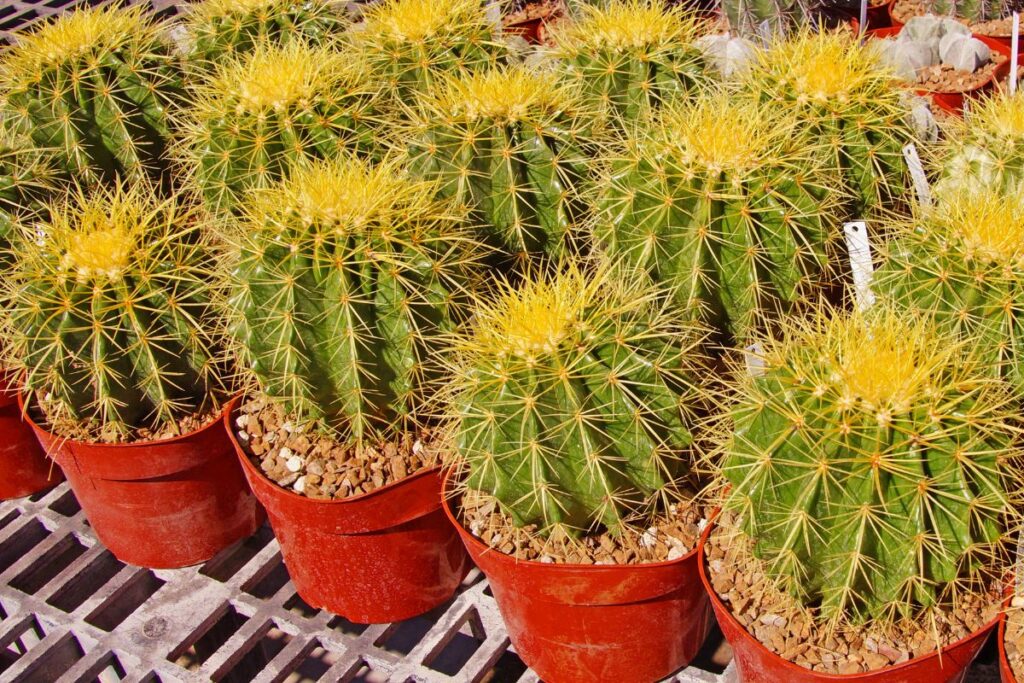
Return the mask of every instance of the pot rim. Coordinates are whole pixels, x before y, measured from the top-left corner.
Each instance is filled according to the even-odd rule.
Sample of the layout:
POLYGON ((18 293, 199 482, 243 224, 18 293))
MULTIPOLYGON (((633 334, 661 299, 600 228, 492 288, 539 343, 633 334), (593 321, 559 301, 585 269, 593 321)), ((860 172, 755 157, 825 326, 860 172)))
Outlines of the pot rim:
POLYGON ((717 508, 713 513, 706 528, 700 538, 697 548, 698 554, 698 568, 701 580, 710 599, 715 607, 716 617, 721 614, 725 614, 732 624, 746 633, 757 647, 765 651, 782 665, 783 669, 829 681, 847 681, 871 675, 881 676, 906 669, 930 658, 937 657, 941 654, 964 644, 996 626, 1002 619, 1005 610, 1000 609, 992 620, 958 640, 936 649, 921 657, 912 658, 905 662, 854 674, 838 674, 813 671, 788 660, 768 648, 754 637, 734 616, 729 606, 721 600, 710 583, 706 557, 704 550, 706 542, 717 523, 717 518, 721 510, 717 508))
POLYGON ((460 533, 465 543, 471 544, 475 552, 496 554, 511 562, 529 567, 543 568, 548 570, 561 568, 574 570, 583 569, 588 571, 609 573, 622 571, 624 569, 651 569, 669 567, 688 561, 699 551, 699 542, 689 551, 679 558, 658 562, 635 563, 622 565, 604 565, 572 563, 546 563, 533 560, 522 560, 487 545, 468 530, 457 518, 449 502, 459 496, 452 490, 451 481, 455 476, 453 468, 445 468, 442 486, 442 506, 448 519, 460 533))

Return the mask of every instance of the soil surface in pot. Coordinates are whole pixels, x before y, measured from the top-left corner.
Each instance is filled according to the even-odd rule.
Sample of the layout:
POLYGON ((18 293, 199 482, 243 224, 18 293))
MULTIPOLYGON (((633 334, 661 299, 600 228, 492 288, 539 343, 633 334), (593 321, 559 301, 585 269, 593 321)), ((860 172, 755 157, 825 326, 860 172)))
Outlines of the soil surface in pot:
POLYGON ((833 674, 855 674, 905 662, 917 656, 927 655, 936 649, 936 639, 944 646, 960 640, 992 620, 1001 608, 1001 592, 995 588, 986 595, 971 596, 955 609, 937 610, 932 624, 924 620, 904 620, 890 630, 878 631, 862 629, 831 630, 814 620, 812 611, 803 610, 792 597, 778 589, 763 571, 761 563, 752 554, 752 543, 747 537, 730 530, 731 517, 724 512, 710 535, 706 551, 710 578, 713 588, 739 622, 766 647, 787 660, 814 671, 833 674))
POLYGON ((1024 681, 1024 608, 1013 607, 1008 610, 1006 624, 1004 645, 1008 661, 1017 681, 1024 681))
POLYGON ((285 488, 314 499, 341 499, 370 492, 396 482, 421 470, 440 464, 440 450, 428 431, 418 435, 404 434, 399 442, 386 442, 361 448, 340 444, 329 436, 310 432, 302 425, 288 418, 281 407, 259 395, 241 403, 234 420, 236 436, 252 462, 271 480, 285 488))
POLYGON ((510 516, 503 513, 493 497, 470 489, 464 493, 459 514, 462 525, 488 546, 517 559, 553 563, 597 565, 634 564, 670 561, 682 557, 694 548, 706 522, 703 508, 695 504, 679 503, 671 505, 668 514, 657 518, 647 527, 630 529, 618 534, 594 533, 577 538, 555 531, 548 539, 538 535, 536 525, 519 528, 515 527, 510 516))
POLYGON ((951 66, 942 64, 925 67, 918 74, 916 85, 929 91, 943 93, 960 93, 970 91, 983 85, 990 80, 996 69, 1008 59, 1005 55, 993 52, 990 61, 974 72, 958 71, 951 66))
POLYGON ((542 0, 533 2, 518 2, 512 3, 512 7, 503 18, 503 25, 510 26, 524 23, 538 19, 545 19, 560 15, 564 12, 564 3, 560 0, 542 0))
MULTIPOLYGON (((897 0, 892 9, 893 17, 898 21, 905 24, 908 20, 916 16, 922 16, 931 12, 933 4, 930 0, 897 0)), ((1006 37, 1012 34, 1012 17, 1003 18, 971 24, 963 18, 956 18, 971 28, 972 32, 981 35, 993 37, 1006 37)))

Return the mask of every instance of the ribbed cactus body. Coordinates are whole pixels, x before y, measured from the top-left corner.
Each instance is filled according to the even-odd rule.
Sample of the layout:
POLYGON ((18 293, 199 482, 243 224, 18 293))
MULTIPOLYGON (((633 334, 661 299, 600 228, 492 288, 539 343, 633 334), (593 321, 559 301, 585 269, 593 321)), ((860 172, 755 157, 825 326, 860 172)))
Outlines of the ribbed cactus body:
POLYGON ((5 94, 4 115, 10 125, 30 133, 36 145, 54 150, 65 169, 85 185, 111 182, 118 178, 159 178, 166 169, 165 151, 170 133, 169 109, 181 96, 180 68, 169 43, 139 8, 122 9, 114 7, 75 11, 18 36, 16 44, 5 51, 0 68, 0 90, 5 94))
POLYGON ((796 119, 775 114, 772 106, 736 100, 717 92, 668 109, 649 130, 640 132, 613 156, 600 201, 601 219, 596 224, 597 234, 607 252, 632 264, 671 288, 675 301, 692 317, 699 318, 738 341, 746 338, 767 320, 800 304, 832 267, 834 178, 822 165, 819 142, 803 133, 796 119))
POLYGON ((285 176, 294 163, 307 158, 333 158, 347 151, 370 154, 377 150, 375 101, 379 90, 359 63, 329 47, 312 47, 295 40, 284 46, 261 45, 253 52, 225 62, 209 78, 196 85, 191 100, 179 153, 192 175, 192 180, 212 207, 222 211, 234 210, 247 189, 265 186, 285 176))
POLYGON ((728 20, 730 30, 743 36, 768 35, 777 35, 783 33, 804 17, 805 13, 804 5, 797 0, 722 0, 722 12, 728 20))
POLYGON ((560 60, 569 77, 603 110, 633 121, 664 101, 670 101, 706 84, 709 80, 701 51, 694 44, 699 28, 697 21, 679 7, 665 8, 645 0, 616 0, 605 7, 582 6, 574 19, 554 31, 554 56, 560 60))
POLYGON ((328 42, 347 27, 347 19, 337 4, 328 0, 204 0, 188 7, 185 24, 188 33, 190 61, 198 64, 222 61, 233 56, 250 52, 261 43, 283 44, 296 39, 312 44, 328 42))
POLYGON ((407 179, 391 161, 375 168, 360 160, 342 158, 299 166, 283 182, 251 194, 235 243, 232 270, 227 276, 229 329, 238 355, 264 392, 298 418, 357 441, 391 434, 416 418, 430 381, 437 378, 429 355, 439 349, 439 337, 453 328, 478 255, 476 244, 464 234, 464 214, 452 203, 435 198, 436 186, 407 179))
POLYGON ((557 254, 564 248, 570 232, 586 212, 583 185, 586 180, 591 141, 586 128, 590 119, 575 90, 559 82, 554 74, 517 66, 450 78, 421 98, 409 138, 410 167, 421 177, 440 181, 442 194, 470 205, 492 242, 518 256, 542 253, 557 254))
POLYGON ((803 30, 788 38, 779 40, 760 54, 744 80, 745 90, 767 104, 789 108, 829 149, 832 165, 839 171, 845 191, 850 195, 847 210, 850 218, 863 218, 872 211, 889 207, 905 195, 907 184, 907 173, 902 151, 904 145, 915 141, 904 91, 880 62, 877 53, 863 48, 851 33, 803 30))
POLYGON ((544 535, 559 527, 572 535, 601 525, 617 531, 627 522, 642 520, 659 502, 671 497, 679 476, 686 474, 697 392, 693 384, 702 361, 698 349, 703 329, 682 324, 655 301, 660 292, 646 280, 602 265, 591 271, 573 264, 559 274, 529 278, 517 287, 503 282, 497 295, 478 306, 474 328, 458 338, 447 398, 455 421, 457 455, 466 468, 465 486, 492 494, 517 525, 537 524, 544 535))
POLYGON ((936 14, 960 17, 974 23, 998 19, 1008 16, 1018 7, 1017 3, 1004 0, 934 0, 931 10, 936 14))
POLYGON ((124 435, 133 429, 171 424, 177 418, 209 407, 217 383, 210 332, 209 246, 198 231, 200 215, 173 199, 158 199, 142 184, 125 189, 121 185, 89 195, 70 195, 63 204, 50 204, 45 221, 27 227, 16 241, 5 316, 11 330, 9 363, 24 374, 25 387, 46 396, 52 420, 70 420, 109 435, 124 435))
MULTIPOLYGON (((15 220, 31 216, 41 209, 40 204, 60 185, 61 175, 56 160, 50 151, 36 148, 28 136, 17 131, 0 127, 0 245, 8 247, 15 220)), ((5 260, 10 256, 5 254, 0 259, 5 260)))
POLYGON ((434 85, 440 77, 493 66, 507 49, 494 39, 495 25, 488 19, 484 4, 475 0, 386 0, 366 9, 363 24, 352 32, 353 41, 366 57, 377 75, 387 83, 392 94, 404 104, 412 104, 410 98, 434 85))
POLYGON ((933 164, 934 170, 939 177, 934 189, 937 195, 990 188, 1000 188, 1009 195, 1019 191, 1024 180, 1024 94, 1009 95, 1003 91, 972 104, 969 120, 955 119, 945 127, 946 136, 940 145, 933 164))
POLYGON ((991 579, 1002 571, 1007 530, 1015 526, 1017 517, 1009 489, 1014 437, 1014 408, 1005 385, 986 376, 983 365, 969 355, 969 347, 927 321, 894 309, 877 307, 863 314, 820 313, 806 321, 793 321, 779 338, 764 341, 764 372, 753 376, 742 372, 734 381, 735 398, 720 468, 729 485, 724 508, 738 513, 740 528, 754 541, 755 554, 765 561, 766 571, 809 607, 820 605, 820 618, 832 624, 912 617, 923 608, 955 600, 957 590, 985 590, 983 572, 991 579))

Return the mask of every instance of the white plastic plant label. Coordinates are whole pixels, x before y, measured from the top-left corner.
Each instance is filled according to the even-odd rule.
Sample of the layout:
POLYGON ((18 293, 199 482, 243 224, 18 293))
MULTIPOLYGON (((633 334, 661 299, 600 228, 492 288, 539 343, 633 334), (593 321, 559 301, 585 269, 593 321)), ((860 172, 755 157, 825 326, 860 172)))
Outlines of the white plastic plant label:
POLYGON ((912 178, 919 203, 925 207, 932 207, 932 198, 929 184, 915 144, 910 143, 903 147, 902 151, 912 178))
POLYGON ((844 230, 852 274, 857 305, 860 310, 866 310, 875 303, 875 296, 871 288, 871 283, 873 276, 873 265, 871 248, 866 221, 855 221, 844 223, 844 230))
POLYGON ((749 375, 753 377, 759 377, 764 375, 765 371, 765 362, 763 348, 758 341, 744 348, 744 352, 746 367, 749 375))
POLYGON ((1009 85, 1009 91, 1011 95, 1016 93, 1018 76, 1019 48, 1020 16, 1018 12, 1013 12, 1013 18, 1011 40, 1011 67, 1009 85))
POLYGON ((868 30, 867 22, 868 0, 861 0, 859 18, 859 31, 862 35, 868 30))

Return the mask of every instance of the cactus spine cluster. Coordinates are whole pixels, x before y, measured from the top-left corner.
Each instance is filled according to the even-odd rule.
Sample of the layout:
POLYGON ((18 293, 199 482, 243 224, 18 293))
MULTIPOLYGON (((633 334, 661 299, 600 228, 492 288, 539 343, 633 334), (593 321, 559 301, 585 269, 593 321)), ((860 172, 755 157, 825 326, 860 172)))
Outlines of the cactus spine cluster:
POLYGON ((479 255, 477 243, 465 234, 465 213, 450 201, 437 199, 435 184, 408 179, 401 168, 389 160, 375 167, 352 157, 299 164, 284 181, 250 194, 226 273, 228 331, 240 359, 266 395, 282 403, 290 415, 354 442, 396 435, 395 430, 414 424, 435 370, 430 354, 438 349, 440 334, 451 332, 458 319, 479 255))
POLYGON ((266 186, 283 177, 298 160, 309 158, 333 158, 347 150, 371 155, 377 147, 376 104, 380 90, 360 63, 329 46, 311 46, 296 40, 282 46, 262 44, 249 54, 225 61, 209 78, 197 84, 190 100, 178 153, 192 175, 192 179, 211 207, 218 211, 233 211, 247 189, 266 186))
POLYGON ((990 377, 965 345, 929 321, 890 307, 877 306, 864 313, 845 314, 820 311, 809 319, 791 321, 777 338, 763 340, 765 370, 757 376, 739 372, 733 382, 732 429, 724 436, 721 473, 730 486, 723 509, 736 511, 740 528, 755 542, 754 554, 764 560, 767 573, 807 606, 820 604, 819 618, 830 624, 877 622, 914 616, 933 605, 955 603, 959 591, 981 590, 1006 564, 1004 543, 1018 516, 1009 491, 1017 409, 1006 384, 990 377))
POLYGON ((411 169, 423 177, 440 181, 442 194, 470 205, 493 243, 518 256, 541 253, 557 254, 565 247, 571 231, 587 210, 583 187, 588 175, 588 153, 591 147, 589 110, 582 102, 578 90, 561 82, 555 74, 518 65, 448 78, 421 98, 411 126, 409 153, 411 169))
POLYGON ((119 178, 158 178, 166 169, 165 153, 170 132, 169 110, 181 94, 180 68, 171 46, 163 36, 162 29, 143 15, 141 7, 123 9, 111 7, 75 11, 18 36, 16 43, 5 51, 0 64, 0 89, 4 94, 4 124, 29 133, 37 146, 54 150, 60 163, 84 185, 112 182, 119 178))
POLYGON ((935 167, 939 178, 934 189, 938 195, 988 187, 1001 189, 1009 195, 1018 191, 1024 178, 1024 91, 1011 95, 1004 92, 973 102, 968 120, 951 120, 946 128, 947 135, 937 151, 935 167))
POLYGON ((699 30, 698 21, 680 7, 663 8, 643 0, 616 0, 605 7, 587 5, 580 8, 576 17, 554 32, 554 55, 562 61, 571 79, 578 81, 581 89, 604 109, 629 120, 634 120, 662 102, 669 101, 707 84, 708 80, 702 53, 694 44, 699 30))
POLYGON ((86 427, 105 440, 119 440, 136 429, 173 425, 176 419, 209 408, 219 386, 211 334, 210 246, 200 230, 202 215, 174 198, 159 199, 144 182, 128 186, 120 184, 90 194, 80 191, 48 206, 47 219, 17 235, 4 315, 11 331, 8 363, 24 375, 24 388, 43 397, 48 416, 55 427, 71 421, 86 427))
POLYGON ((971 23, 978 23, 1002 18, 1007 16, 1020 6, 1018 2, 1003 0, 934 0, 931 9, 935 14, 944 15, 966 19, 971 23))
POLYGON ((606 250, 616 258, 622 258, 671 287, 676 303, 693 316, 741 342, 771 317, 794 309, 823 281, 832 268, 834 179, 821 162, 820 145, 802 130, 797 119, 752 100, 737 99, 723 92, 702 95, 683 104, 667 107, 651 128, 629 138, 610 162, 610 175, 601 194, 597 233, 606 250))
POLYGON ((189 6, 185 24, 188 35, 190 61, 199 64, 215 62, 252 51, 256 46, 265 43, 282 44, 298 39, 313 44, 328 42, 334 34, 344 30, 347 20, 335 2, 328 0, 205 0, 189 6))
POLYGON ((16 220, 20 218, 27 218, 41 208, 40 203, 44 201, 59 187, 62 175, 52 153, 35 147, 29 137, 15 130, 0 127, 0 245, 7 245, 16 220))
POLYGON ((851 33, 803 30, 792 36, 776 41, 756 59, 744 82, 748 93, 774 106, 786 108, 828 146, 832 163, 839 171, 850 198, 848 209, 851 218, 864 218, 867 212, 887 206, 900 199, 907 173, 902 153, 903 146, 915 140, 904 93, 894 81, 892 72, 883 66, 877 52, 863 48, 851 33))
POLYGON ((728 19, 730 31, 746 36, 776 36, 784 33, 801 20, 809 16, 812 3, 805 0, 722 0, 721 5, 722 13, 728 19))
POLYGON ((351 35, 378 76, 385 80, 392 95, 403 102, 415 93, 427 90, 443 75, 476 70, 495 65, 505 48, 494 40, 495 25, 487 18, 485 5, 477 0, 385 0, 365 10, 363 24, 351 35))
POLYGON ((501 282, 495 295, 478 303, 474 329, 457 336, 447 399, 455 424, 457 457, 466 470, 465 487, 492 493, 517 526, 535 524, 545 536, 559 529, 573 536, 600 526, 619 532, 625 524, 643 519, 671 494, 689 464, 685 456, 693 441, 691 430, 699 398, 693 381, 700 375, 702 328, 684 324, 659 302, 661 292, 647 280, 602 264, 592 268, 576 263, 548 276, 531 274, 519 285, 501 282))

